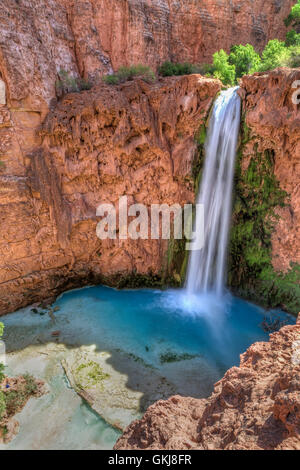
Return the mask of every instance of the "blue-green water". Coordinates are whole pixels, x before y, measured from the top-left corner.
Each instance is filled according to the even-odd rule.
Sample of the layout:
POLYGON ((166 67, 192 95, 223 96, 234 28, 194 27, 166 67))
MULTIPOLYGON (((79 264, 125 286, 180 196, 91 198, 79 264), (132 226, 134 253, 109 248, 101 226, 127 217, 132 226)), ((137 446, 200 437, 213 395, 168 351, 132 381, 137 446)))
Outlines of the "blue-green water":
MULTIPOLYGON (((221 300, 217 300, 214 295, 198 295, 191 299, 184 291, 132 290, 117 290, 101 286, 70 291, 62 295, 53 306, 59 306, 59 311, 55 312, 56 321, 55 330, 61 329, 60 342, 71 345, 85 345, 94 344, 101 349, 106 347, 120 349, 141 357, 148 363, 159 366, 161 355, 171 350, 180 354, 200 355, 213 365, 217 365, 221 375, 230 367, 239 363, 239 355, 247 349, 253 342, 267 340, 268 336, 261 327, 264 316, 269 316, 273 314, 257 306, 234 297, 229 294, 221 300)), ((7 330, 4 339, 8 338, 8 349, 13 350, 23 348, 37 340, 44 342, 54 328, 48 315, 41 316, 27 309, 24 316, 24 310, 3 318, 7 330), (16 333, 20 327, 23 331, 22 338, 16 333)), ((296 322, 293 317, 279 312, 275 313, 290 324, 296 322)))
MULTIPOLYGON (((212 391, 214 383, 222 377, 227 369, 239 363, 239 356, 254 342, 268 340, 268 334, 263 331, 261 324, 264 317, 274 314, 228 294, 220 300, 213 295, 187 296, 183 290, 168 291, 148 290, 124 290, 120 291, 100 286, 71 291, 62 295, 53 306, 59 309, 54 313, 55 321, 46 314, 34 313, 30 307, 2 318, 6 328, 4 338, 8 352, 26 350, 27 346, 37 345, 37 354, 43 354, 43 346, 55 342, 61 343, 71 350, 78 347, 94 345, 95 351, 111 353, 107 362, 119 373, 124 374, 128 377, 127 385, 130 390, 137 390, 146 396, 148 391, 146 382, 134 376, 135 370, 126 365, 126 360, 120 360, 120 354, 126 354, 137 359, 141 365, 150 365, 145 371, 151 382, 151 374, 157 373, 167 381, 174 393, 198 397, 208 396, 212 391), (60 331, 59 338, 52 337, 53 331, 60 331)), ((63 421, 60 442, 43 442, 43 448, 72 448, 69 440, 70 432, 74 436, 86 435, 86 441, 82 447, 87 448, 90 437, 94 439, 97 432, 97 448, 111 447, 119 434, 99 419, 88 409, 74 402, 67 425, 63 421), (81 420, 82 411, 92 419, 81 420)), ((31 448, 36 440, 36 435, 27 443, 26 420, 30 420, 25 413, 19 436, 9 446, 18 445, 18 448, 31 448)), ((283 313, 275 312, 285 321, 295 324, 295 319, 283 313)), ((55 406, 56 387, 51 387, 51 406, 55 406)), ((18 373, 22 369, 21 364, 19 370, 13 353, 11 363, 18 373)), ((42 398, 41 406, 47 409, 49 398, 42 398)), ((37 376, 38 369, 35 364, 31 371, 37 376)), ((79 442, 73 441, 74 448, 78 448, 79 442)), ((62 403, 69 399, 65 393, 62 403)), ((28 361, 29 373, 32 362, 28 361)), ((161 398, 159 389, 156 399, 161 398)), ((27 429, 33 429, 28 422, 27 429)))

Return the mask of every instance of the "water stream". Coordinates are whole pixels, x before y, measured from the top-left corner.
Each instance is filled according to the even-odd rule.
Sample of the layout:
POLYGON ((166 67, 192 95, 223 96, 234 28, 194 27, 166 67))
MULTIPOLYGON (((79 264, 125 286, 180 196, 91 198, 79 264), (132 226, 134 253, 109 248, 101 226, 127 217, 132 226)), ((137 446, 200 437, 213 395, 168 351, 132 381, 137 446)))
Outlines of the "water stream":
MULTIPOLYGON (((214 291, 218 295, 224 293, 226 262, 228 238, 231 216, 232 192, 237 144, 239 132, 241 102, 237 92, 238 86, 222 92, 215 102, 211 117, 205 149, 205 160, 203 176, 197 202, 204 205, 204 218, 205 244, 203 249, 192 251, 188 268, 186 288, 189 294, 194 294, 200 292, 214 291)), ((198 232, 200 227, 195 227, 198 232)), ((199 219, 197 223, 202 223, 199 219)))

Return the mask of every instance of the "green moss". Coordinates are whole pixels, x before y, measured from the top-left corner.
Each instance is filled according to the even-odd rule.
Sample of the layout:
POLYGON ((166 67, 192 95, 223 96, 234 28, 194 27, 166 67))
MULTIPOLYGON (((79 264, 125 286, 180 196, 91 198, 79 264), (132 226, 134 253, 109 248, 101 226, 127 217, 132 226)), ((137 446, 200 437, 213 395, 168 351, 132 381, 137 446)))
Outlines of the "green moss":
POLYGON ((5 403, 5 407, 4 411, 8 417, 13 416, 23 408, 30 396, 32 396, 37 392, 38 388, 34 377, 26 373, 23 377, 25 381, 24 385, 20 386, 18 390, 8 390, 3 393, 2 400, 2 408, 3 406, 3 396, 5 403))
POLYGON ((90 362, 80 364, 76 369, 74 375, 75 381, 78 388, 83 389, 95 386, 100 386, 102 389, 102 382, 110 377, 110 375, 104 372, 100 365, 93 361, 88 361, 90 362))
POLYGON ((278 219, 276 208, 285 206, 288 202, 287 192, 282 191, 274 174, 274 153, 271 149, 260 154, 255 147, 255 152, 250 161, 247 169, 243 171, 241 165, 243 157, 243 146, 249 139, 249 130, 244 122, 242 128, 242 146, 239 152, 235 177, 235 197, 233 211, 233 225, 231 233, 229 256, 229 285, 238 294, 262 304, 267 307, 280 307, 292 313, 298 313, 300 302, 300 265, 293 265, 288 273, 276 273, 272 266, 272 249, 271 238, 275 223, 278 219))
POLYGON ((162 280, 161 275, 157 275, 150 272, 146 274, 140 274, 136 272, 131 273, 122 275, 113 280, 113 284, 119 289, 127 288, 131 289, 146 288, 161 288, 163 284, 162 280))

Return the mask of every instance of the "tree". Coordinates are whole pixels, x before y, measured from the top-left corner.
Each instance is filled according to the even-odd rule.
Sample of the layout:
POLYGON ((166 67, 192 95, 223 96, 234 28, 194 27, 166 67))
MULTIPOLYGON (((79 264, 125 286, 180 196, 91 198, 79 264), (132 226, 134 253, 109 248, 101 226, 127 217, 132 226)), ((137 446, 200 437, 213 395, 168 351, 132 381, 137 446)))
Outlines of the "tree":
POLYGON ((271 70, 282 65, 282 59, 286 52, 285 42, 276 39, 269 41, 264 50, 262 54, 262 63, 260 67, 260 71, 266 71, 271 70))
POLYGON ((300 44, 300 34, 299 34, 293 29, 289 31, 286 36, 286 40, 285 43, 286 47, 295 46, 299 46, 300 44))
POLYGON ((222 49, 220 51, 215 53, 213 57, 214 76, 222 81, 226 85, 232 85, 235 83, 236 71, 235 65, 231 65, 229 62, 229 57, 227 53, 222 49))
POLYGON ((297 0, 297 4, 292 7, 291 12, 285 21, 286 26, 290 26, 291 25, 294 27, 300 25, 300 0, 297 0))
POLYGON ((255 72, 259 70, 261 63, 261 59, 259 55, 255 50, 253 46, 249 44, 245 45, 247 46, 241 45, 236 45, 232 47, 231 52, 229 56, 229 62, 231 65, 235 65, 236 71, 236 78, 239 78, 246 74, 250 74, 255 72))

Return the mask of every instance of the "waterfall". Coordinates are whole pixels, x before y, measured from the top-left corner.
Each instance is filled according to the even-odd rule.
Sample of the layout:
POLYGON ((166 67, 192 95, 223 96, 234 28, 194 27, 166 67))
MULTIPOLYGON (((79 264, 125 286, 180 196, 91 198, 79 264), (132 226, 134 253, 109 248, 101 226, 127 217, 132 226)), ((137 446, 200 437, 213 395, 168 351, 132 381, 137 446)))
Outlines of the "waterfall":
MULTIPOLYGON (((186 287, 189 294, 212 291, 220 295, 224 291, 228 237, 230 225, 232 206, 232 192, 237 144, 239 132, 241 103, 237 92, 238 86, 222 92, 215 102, 210 122, 205 148, 205 162, 201 186, 196 203, 204 205, 204 224, 205 244, 203 249, 191 251, 188 269, 186 287)), ((200 230, 196 220, 196 231, 200 230)))

